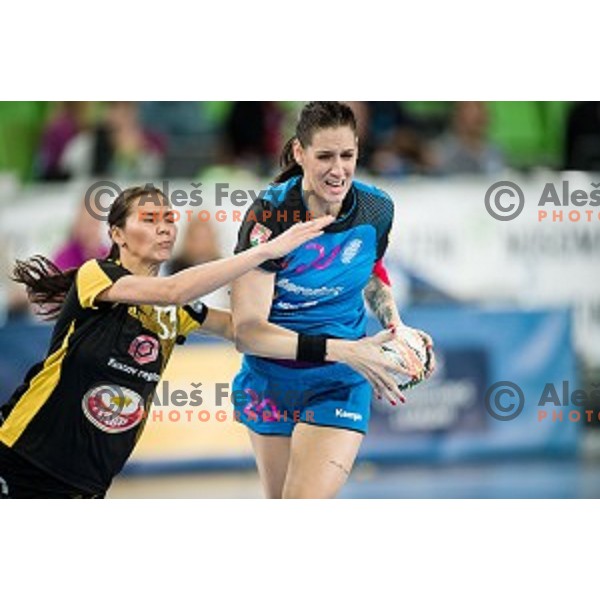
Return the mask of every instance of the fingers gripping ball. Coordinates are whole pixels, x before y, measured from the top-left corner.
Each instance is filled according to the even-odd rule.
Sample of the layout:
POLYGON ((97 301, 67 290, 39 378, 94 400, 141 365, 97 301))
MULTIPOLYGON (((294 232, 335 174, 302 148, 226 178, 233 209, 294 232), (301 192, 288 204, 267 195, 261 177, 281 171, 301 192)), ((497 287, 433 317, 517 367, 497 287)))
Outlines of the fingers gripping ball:
POLYGON ((396 337, 392 340, 382 344, 381 349, 387 359, 392 365, 401 367, 404 372, 400 373, 396 370, 389 369, 397 383, 400 390, 410 389, 425 379, 428 357, 428 353, 425 341, 422 336, 417 330, 407 327, 403 327, 396 330, 396 337))

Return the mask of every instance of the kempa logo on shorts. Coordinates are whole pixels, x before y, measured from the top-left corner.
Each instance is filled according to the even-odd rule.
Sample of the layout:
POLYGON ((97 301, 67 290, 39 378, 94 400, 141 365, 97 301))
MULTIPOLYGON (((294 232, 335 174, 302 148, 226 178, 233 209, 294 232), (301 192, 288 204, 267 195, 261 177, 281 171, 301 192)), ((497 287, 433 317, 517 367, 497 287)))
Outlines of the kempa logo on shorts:
POLYGON ((354 421, 362 421, 363 417, 361 414, 353 412, 349 412, 343 409, 339 408, 335 410, 335 417, 340 418, 350 419, 354 421))

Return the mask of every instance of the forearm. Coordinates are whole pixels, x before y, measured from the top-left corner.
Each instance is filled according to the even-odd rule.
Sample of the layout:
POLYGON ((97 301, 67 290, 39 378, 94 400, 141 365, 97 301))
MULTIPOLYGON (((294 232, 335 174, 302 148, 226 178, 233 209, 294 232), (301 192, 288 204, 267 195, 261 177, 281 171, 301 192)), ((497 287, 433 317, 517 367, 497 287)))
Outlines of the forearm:
POLYGON ((258 266, 269 258, 261 245, 234 256, 189 268, 167 278, 165 284, 173 288, 177 304, 184 304, 214 291, 258 266))
POLYGON ((204 333, 223 338, 230 341, 234 341, 234 336, 231 312, 229 310, 209 308, 205 319, 199 332, 204 333))
POLYGON ((293 331, 265 321, 258 320, 246 322, 236 325, 234 329, 236 347, 239 352, 268 358, 289 359, 296 359, 298 334, 293 331))
POLYGON ((364 294, 367 305, 379 321, 383 328, 389 328, 391 325, 397 327, 402 325, 402 321, 395 302, 391 286, 386 284, 378 277, 373 275, 369 281, 364 291, 364 294))
MULTIPOLYGON (((296 360, 297 355, 298 333, 265 321, 258 321, 239 325, 235 329, 235 337, 236 347, 240 352, 267 358, 286 359, 296 360)), ((335 362, 346 362, 354 342, 347 340, 327 339, 325 360, 335 362)))

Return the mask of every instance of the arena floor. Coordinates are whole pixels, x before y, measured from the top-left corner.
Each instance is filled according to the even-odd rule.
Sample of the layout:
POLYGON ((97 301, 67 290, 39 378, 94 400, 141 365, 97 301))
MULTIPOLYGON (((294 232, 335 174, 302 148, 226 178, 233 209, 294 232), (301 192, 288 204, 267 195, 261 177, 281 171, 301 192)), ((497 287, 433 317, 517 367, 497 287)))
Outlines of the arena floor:
MULTIPOLYGON (((356 468, 340 497, 347 498, 384 499, 397 498, 473 498, 477 499, 502 498, 600 498, 600 462, 595 460, 581 461, 535 461, 476 464, 447 467, 408 467, 382 468, 368 464, 363 464, 356 468)), ((117 478, 109 494, 109 498, 160 498, 164 499, 215 498, 253 499, 263 497, 258 476, 253 472, 236 473, 154 476, 130 476, 117 478)))

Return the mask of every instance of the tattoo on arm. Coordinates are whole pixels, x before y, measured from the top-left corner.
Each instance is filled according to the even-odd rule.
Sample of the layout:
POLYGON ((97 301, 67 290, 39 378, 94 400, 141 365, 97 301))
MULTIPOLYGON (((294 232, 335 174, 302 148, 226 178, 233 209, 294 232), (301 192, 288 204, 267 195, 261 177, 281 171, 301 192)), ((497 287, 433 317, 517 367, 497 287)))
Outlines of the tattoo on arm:
POLYGON ((392 289, 381 281, 378 277, 372 275, 364 291, 365 299, 369 307, 380 322, 383 327, 387 327, 391 324, 400 322, 400 320, 395 302, 393 296, 392 289))

